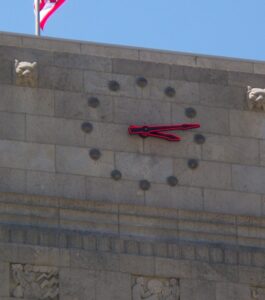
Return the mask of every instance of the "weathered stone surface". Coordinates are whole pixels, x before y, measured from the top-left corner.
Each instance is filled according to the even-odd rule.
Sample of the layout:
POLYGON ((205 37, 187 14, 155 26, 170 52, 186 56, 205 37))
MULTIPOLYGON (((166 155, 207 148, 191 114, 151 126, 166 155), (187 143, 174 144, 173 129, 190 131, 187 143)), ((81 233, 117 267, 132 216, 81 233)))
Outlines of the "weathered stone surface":
POLYGON ((112 68, 111 61, 110 59, 96 56, 82 55, 73 54, 69 53, 55 52, 54 55, 54 65, 59 67, 63 67, 79 69, 84 69, 103 72, 111 72, 112 68))
POLYGON ((44 88, 56 89, 70 91, 75 91, 79 92, 83 90, 83 75, 82 71, 75 69, 62 68, 51 66, 44 66, 40 65, 39 68, 39 87, 44 88))
POLYGON ((216 300, 236 300, 238 299, 247 300, 251 299, 251 294, 250 289, 249 287, 242 284, 230 283, 224 282, 226 283, 220 282, 219 281, 216 285, 216 300))
POLYGON ((202 146, 203 152, 203 159, 206 160, 219 161, 236 163, 249 164, 253 164, 255 165, 259 164, 259 145, 258 140, 250 139, 244 139, 235 137, 225 136, 207 136, 207 142, 202 146))
POLYGON ((210 190, 206 189, 204 192, 204 209, 212 211, 219 213, 231 213, 235 214, 237 213, 247 215, 249 214, 259 216, 261 215, 261 196, 256 194, 244 193, 237 192, 233 191, 226 191, 210 190))
POLYGON ((202 190, 197 188, 179 187, 168 187, 167 185, 157 184, 153 184, 151 190, 146 193, 146 204, 152 206, 172 208, 188 209, 197 210, 203 210, 203 205, 202 190))
POLYGON ((0 85, 1 98, 0 107, 1 112, 2 111, 10 112, 25 113, 39 115, 47 115, 51 116, 54 115, 54 104, 53 93, 51 90, 39 89, 34 89, 26 87, 21 87, 5 85, 0 85))
POLYGON ((32 172, 28 171, 26 179, 27 179, 27 192, 30 194, 39 194, 43 195, 69 198, 82 199, 86 199, 86 182, 84 177, 80 176, 60 174, 51 173, 43 172, 32 172))
POLYGON ((60 297, 66 300, 71 300, 75 299, 82 300, 96 300, 96 291, 95 287, 96 281, 96 276, 95 272, 87 270, 82 270, 73 268, 69 269, 68 268, 64 268, 60 270, 60 297))
POLYGON ((2 112, 0 112, 0 137, 1 139, 20 140, 24 140, 25 138, 25 115, 21 114, 2 112))
POLYGON ((182 185, 213 188, 218 188, 231 189, 231 168, 229 164, 210 162, 202 161, 199 163, 199 167, 195 170, 189 169, 185 160, 176 159, 175 162, 175 172, 174 172, 179 180, 179 183, 182 185))
POLYGON ((197 280, 193 280, 181 279, 180 282, 180 286, 181 290, 180 295, 181 295, 181 299, 186 300, 191 300, 189 299, 198 300, 202 300, 209 299, 213 300, 215 299, 216 291, 215 283, 213 282, 197 280))
POLYGON ((164 158, 160 157, 143 155, 139 154, 120 153, 116 153, 115 157, 116 163, 117 168, 121 170, 125 179, 138 180, 145 179, 157 182, 165 182, 167 177, 173 173, 173 160, 169 158, 164 158))
POLYGON ((134 124, 157 124, 170 123, 171 119, 170 108, 170 103, 163 103, 156 101, 150 101, 146 100, 140 101, 135 99, 121 98, 116 97, 114 101, 114 121, 118 123, 129 124, 127 125, 134 124))
POLYGON ((265 123, 264 114, 262 113, 244 111, 244 112, 233 110, 231 111, 230 112, 230 118, 231 134, 236 136, 247 137, 252 138, 265 139, 265 123))
POLYGON ((0 83, 4 83, 9 84, 12 82, 12 72, 11 61, 7 61, 7 60, 0 59, 0 70, 1 68, 0 77, 0 83))
POLYGON ((26 170, 33 170, 48 171, 55 172, 55 151, 54 146, 48 145, 38 144, 19 142, 14 141, 0 140, 0 166, 2 167, 23 169, 26 170))
POLYGON ((114 156, 113 152, 107 151, 102 151, 102 158, 98 161, 91 160, 89 156, 89 149, 83 148, 68 147, 56 146, 56 170, 61 173, 66 173, 71 174, 91 176, 100 177, 108 177, 110 173, 114 168, 114 156))
POLYGON ((101 95, 98 97, 99 101, 99 107, 95 108, 88 107, 88 100, 94 95, 88 94, 74 93, 70 92, 60 91, 55 91, 55 116, 66 118, 88 120, 108 122, 111 122, 113 118, 113 112, 112 97, 108 96, 101 95))
POLYGON ((242 165, 233 165, 232 168, 232 176, 233 188, 240 191, 244 192, 255 193, 265 193, 265 187, 264 183, 265 169, 264 167, 246 166, 242 165))
POLYGON ((138 182, 128 181, 115 181, 109 178, 98 178, 88 177, 86 183, 86 188, 87 198, 90 200, 102 201, 118 203, 139 204, 144 204, 144 192, 140 190, 138 186, 138 182))
POLYGON ((85 137, 85 133, 81 130, 81 126, 82 122, 78 120, 65 119, 61 118, 53 118, 41 116, 32 116, 28 115, 26 119, 27 136, 27 140, 31 142, 45 143, 63 145, 80 146, 84 146, 85 137))

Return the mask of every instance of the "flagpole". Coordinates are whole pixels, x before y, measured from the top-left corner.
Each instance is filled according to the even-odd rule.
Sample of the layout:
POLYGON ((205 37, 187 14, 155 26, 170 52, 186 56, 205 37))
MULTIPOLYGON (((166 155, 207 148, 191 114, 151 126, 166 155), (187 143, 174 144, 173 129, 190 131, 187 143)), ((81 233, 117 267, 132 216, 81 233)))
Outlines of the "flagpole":
POLYGON ((35 7, 36 11, 35 16, 35 32, 36 36, 40 36, 40 8, 39 10, 40 6, 40 2, 41 1, 37 0, 35 2, 35 7))

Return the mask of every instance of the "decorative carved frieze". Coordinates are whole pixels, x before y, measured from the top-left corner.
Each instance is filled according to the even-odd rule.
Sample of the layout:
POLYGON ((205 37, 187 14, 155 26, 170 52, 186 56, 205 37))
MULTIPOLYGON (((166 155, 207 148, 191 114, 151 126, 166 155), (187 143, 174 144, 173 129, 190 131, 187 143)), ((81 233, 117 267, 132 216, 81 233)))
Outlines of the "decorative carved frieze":
POLYGON ((59 300, 59 278, 58 269, 54 267, 37 266, 28 264, 24 265, 20 264, 11 264, 10 270, 11 284, 11 289, 10 293, 12 297, 16 298, 25 299, 40 299, 59 300))
POLYGON ((19 62, 18 60, 15 60, 15 68, 16 80, 16 84, 25 86, 36 87, 37 85, 37 62, 29 62, 23 61, 19 62))
POLYGON ((135 277, 132 287, 132 300, 143 300, 141 299, 150 300, 179 300, 180 296, 179 284, 179 280, 175 278, 167 279, 146 278, 144 277, 135 277))
POLYGON ((253 88, 249 86, 247 88, 247 100, 248 106, 250 110, 261 110, 265 111, 265 89, 259 88, 253 88))
POLYGON ((265 300, 265 288, 255 287, 256 288, 251 288, 251 292, 252 300, 265 300))

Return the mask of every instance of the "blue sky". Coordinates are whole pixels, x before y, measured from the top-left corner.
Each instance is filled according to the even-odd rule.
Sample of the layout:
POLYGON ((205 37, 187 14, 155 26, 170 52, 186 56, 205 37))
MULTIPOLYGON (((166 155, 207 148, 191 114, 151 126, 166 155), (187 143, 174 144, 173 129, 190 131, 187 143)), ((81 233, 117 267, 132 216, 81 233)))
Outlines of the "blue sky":
MULTIPOLYGON (((48 22, 43 35, 48 36, 97 42, 144 47, 149 48, 223 56, 261 60, 265 60, 265 0, 147 0, 68 0, 48 22)), ((1 0, 1 8, 3 12, 0 19, 0 31, 4 31, 34 34, 33 0, 1 0)))

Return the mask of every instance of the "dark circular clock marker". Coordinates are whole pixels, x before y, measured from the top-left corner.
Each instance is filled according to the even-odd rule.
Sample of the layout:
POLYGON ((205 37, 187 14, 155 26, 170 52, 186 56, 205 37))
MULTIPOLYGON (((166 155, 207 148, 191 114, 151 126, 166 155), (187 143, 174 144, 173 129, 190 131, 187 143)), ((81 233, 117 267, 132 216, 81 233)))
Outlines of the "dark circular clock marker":
POLYGON ((191 107, 189 107, 185 109, 185 114, 188 118, 192 118, 196 117, 197 113, 195 109, 191 107))
POLYGON ((148 83, 147 79, 143 77, 138 77, 140 78, 137 78, 136 82, 138 86, 142 88, 146 87, 148 83))
POLYGON ((97 108, 100 104, 100 102, 98 98, 96 97, 90 97, 88 100, 88 105, 93 108, 97 108))
POLYGON ((194 159, 190 159, 189 161, 188 159, 188 167, 193 170, 198 168, 199 164, 198 160, 194 159))
POLYGON ((111 177, 115 180, 117 181, 121 179, 122 177, 122 173, 118 170, 113 170, 111 173, 111 177))
POLYGON ((204 144, 206 140, 205 136, 204 136, 201 134, 197 134, 195 135, 194 136, 194 142, 198 144, 204 144))
POLYGON ((176 93, 175 89, 171 87, 167 87, 165 90, 165 94, 169 97, 174 97, 176 93))
POLYGON ((88 122, 84 122, 81 126, 81 129, 86 133, 91 133, 93 129, 93 125, 92 124, 88 122))
POLYGON ((89 153, 90 157, 94 160, 98 160, 101 156, 101 152, 97 149, 94 148, 90 150, 89 153))
POLYGON ((144 191, 146 191, 150 189, 151 187, 151 185, 149 181, 145 180, 141 180, 139 183, 139 187, 144 191))
POLYGON ((178 179, 174 176, 170 176, 167 178, 167 182, 169 186, 173 187, 177 185, 178 183, 178 179))
POLYGON ((119 90, 120 90, 120 85, 117 81, 113 80, 109 81, 109 85, 108 83, 109 88, 111 91, 115 91, 115 92, 119 90))

